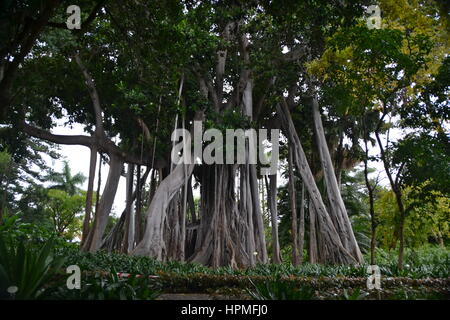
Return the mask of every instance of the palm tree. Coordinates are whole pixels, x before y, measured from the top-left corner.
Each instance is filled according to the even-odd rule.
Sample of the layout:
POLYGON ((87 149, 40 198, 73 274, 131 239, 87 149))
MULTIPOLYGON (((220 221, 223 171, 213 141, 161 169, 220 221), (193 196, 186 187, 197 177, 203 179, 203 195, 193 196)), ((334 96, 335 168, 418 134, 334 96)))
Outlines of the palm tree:
POLYGON ((76 195, 81 189, 77 186, 85 182, 86 178, 82 173, 78 173, 72 176, 72 172, 68 163, 65 159, 63 162, 64 164, 63 169, 61 173, 53 171, 48 175, 47 180, 56 183, 49 188, 52 189, 57 189, 62 190, 66 192, 70 195, 76 195))

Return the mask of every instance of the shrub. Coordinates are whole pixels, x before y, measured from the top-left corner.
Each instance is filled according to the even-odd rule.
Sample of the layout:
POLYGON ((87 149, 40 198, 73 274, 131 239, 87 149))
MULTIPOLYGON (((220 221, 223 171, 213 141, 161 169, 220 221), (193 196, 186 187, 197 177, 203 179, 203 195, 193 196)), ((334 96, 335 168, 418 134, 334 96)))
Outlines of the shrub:
MULTIPOLYGON (((134 274, 156 274, 160 272, 172 272, 180 275, 198 273, 217 275, 226 275, 284 277, 288 276, 307 277, 335 277, 339 276, 350 277, 367 277, 367 264, 361 265, 323 265, 306 263, 299 266, 294 266, 288 263, 282 264, 262 264, 252 268, 235 269, 228 267, 213 269, 197 264, 173 261, 164 263, 148 257, 130 256, 119 254, 110 254, 105 252, 87 253, 65 248, 61 250, 61 254, 67 257, 68 264, 78 264, 82 270, 101 271, 111 271, 113 267, 120 272, 126 272, 134 274)), ((397 252, 391 251, 377 250, 377 262, 383 277, 409 277, 414 279, 429 278, 445 278, 450 277, 450 250, 438 247, 426 247, 419 250, 405 250, 405 270, 399 270, 397 266, 397 252)))
POLYGON ((314 291, 311 287, 306 285, 300 286, 296 285, 294 282, 290 282, 284 281, 279 278, 268 280, 262 282, 253 282, 250 278, 249 280, 253 288, 245 290, 251 297, 256 300, 311 300, 315 298, 314 291))
POLYGON ((64 279, 60 279, 48 287, 45 299, 52 300, 140 300, 152 300, 157 298, 159 294, 154 282, 146 277, 139 278, 135 277, 125 278, 119 278, 116 272, 112 272, 107 275, 96 273, 93 275, 85 275, 80 289, 75 289, 69 290, 65 284, 64 279))
POLYGON ((64 257, 54 255, 54 243, 51 239, 42 245, 38 246, 22 241, 17 243, 10 238, 8 239, 0 235, 0 292, 5 293, 8 288, 15 287, 18 289, 10 298, 23 299, 37 299, 44 290, 43 286, 62 265, 64 261, 64 257))

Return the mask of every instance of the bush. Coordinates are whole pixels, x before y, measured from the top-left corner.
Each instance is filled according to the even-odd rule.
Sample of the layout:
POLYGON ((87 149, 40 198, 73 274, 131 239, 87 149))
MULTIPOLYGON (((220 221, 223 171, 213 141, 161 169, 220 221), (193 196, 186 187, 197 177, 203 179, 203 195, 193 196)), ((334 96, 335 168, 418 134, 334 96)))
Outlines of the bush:
POLYGON ((19 215, 12 215, 10 216, 6 215, 0 225, 0 236, 8 237, 11 240, 16 243, 26 241, 24 242, 40 245, 46 243, 50 238, 55 247, 66 247, 76 249, 78 244, 68 242, 63 238, 57 236, 52 229, 44 224, 38 224, 23 222, 19 215))
POLYGON ((54 275, 54 272, 59 270, 64 262, 64 258, 55 256, 54 251, 54 243, 51 239, 42 245, 38 246, 24 241, 16 242, 10 238, 6 238, 0 235, 0 293, 6 293, 8 288, 16 288, 11 291, 11 298, 22 299, 33 299, 38 298, 44 291, 43 285, 54 275))
POLYGON ((250 278, 249 280, 253 288, 245 290, 251 297, 256 300, 311 300, 315 298, 314 290, 309 286, 305 285, 299 286, 292 282, 282 281, 279 277, 274 279, 270 279, 263 282, 259 282, 255 283, 250 278))
POLYGON ((107 275, 97 273, 93 275, 84 275, 80 289, 75 289, 69 290, 65 284, 65 278, 60 279, 48 287, 46 294, 45 299, 52 300, 152 300, 157 298, 159 293, 154 282, 147 277, 137 278, 138 277, 123 278, 119 278, 116 272, 112 272, 107 275))
MULTIPOLYGON (((254 268, 240 269, 225 267, 214 269, 197 264, 177 262, 162 262, 146 257, 111 254, 105 252, 87 253, 69 247, 61 246, 56 249, 54 254, 65 258, 64 266, 78 265, 83 273, 82 290, 68 290, 65 283, 67 276, 61 269, 58 275, 51 271, 56 267, 46 269, 50 275, 40 282, 38 291, 24 297, 35 297, 47 299, 154 299, 159 291, 166 293, 216 293, 227 289, 234 290, 236 294, 259 299, 305 299, 311 297, 309 287, 316 292, 315 298, 326 299, 361 299, 366 293, 367 265, 354 266, 305 264, 300 266, 294 266, 290 264, 268 265, 258 265, 254 268), (117 277, 116 272, 145 275, 157 275, 158 279, 138 278, 121 279, 117 277)), ((397 270, 397 252, 378 250, 378 264, 381 270, 382 282, 382 292, 370 293, 369 299, 412 297, 418 298, 432 297, 450 292, 450 251, 439 247, 427 247, 420 250, 406 250, 405 270, 397 270)), ((21 249, 3 244, 0 264, 4 270, 1 277, 11 285, 18 276, 14 272, 26 274, 33 268, 27 267, 25 271, 14 266, 21 264, 19 256, 24 256, 29 250, 33 255, 40 251, 42 246, 25 241, 26 248, 21 249), (10 265, 2 261, 17 261, 10 265)), ((31 264, 33 259, 27 257, 27 264, 31 264)))
MULTIPOLYGON (((367 264, 357 266, 351 265, 323 265, 306 263, 300 266, 294 266, 290 264, 261 264, 253 268, 235 269, 228 267, 223 267, 215 269, 196 264, 173 261, 164 263, 148 257, 130 256, 119 254, 111 254, 103 252, 91 253, 86 253, 70 249, 62 249, 61 254, 67 257, 68 264, 77 264, 82 270, 101 271, 111 271, 113 267, 120 272, 125 272, 135 274, 156 274, 160 272, 173 272, 181 275, 186 274, 199 273, 215 275, 224 275, 284 277, 288 276, 309 277, 335 277, 339 276, 350 277, 367 277, 367 264)), ((406 250, 405 257, 405 270, 399 270, 397 266, 397 253, 393 251, 389 252, 382 250, 377 251, 377 261, 383 277, 409 277, 414 279, 429 278, 445 278, 450 277, 450 249, 429 246, 419 250, 406 250)))

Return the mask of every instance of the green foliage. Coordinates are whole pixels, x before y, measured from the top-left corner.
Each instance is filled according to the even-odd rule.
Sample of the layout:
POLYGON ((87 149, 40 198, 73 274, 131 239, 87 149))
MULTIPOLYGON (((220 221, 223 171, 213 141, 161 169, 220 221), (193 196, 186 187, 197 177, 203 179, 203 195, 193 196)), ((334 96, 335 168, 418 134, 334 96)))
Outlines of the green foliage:
POLYGON ((1 152, 0 150, 0 177, 4 177, 2 176, 5 175, 10 171, 9 169, 11 165, 11 156, 6 150, 2 150, 1 152))
MULTIPOLYGON (((317 278, 292 276, 279 278, 279 284, 265 288, 266 282, 272 282, 279 277, 267 276, 215 275, 201 274, 192 274, 182 275, 175 273, 161 273, 157 280, 167 292, 174 293, 178 292, 189 293, 220 293, 229 294, 230 292, 238 295, 244 293, 246 297, 251 297, 249 291, 256 294, 255 285, 261 288, 262 294, 272 300, 276 290, 271 287, 289 287, 296 291, 302 288, 312 288, 314 293, 313 299, 336 299, 340 300, 363 299, 386 299, 393 298, 400 288, 411 296, 419 298, 432 295, 444 298, 449 298, 450 278, 432 279, 412 279, 404 277, 382 277, 382 285, 381 290, 367 290, 366 277, 323 277, 317 278)), ((307 297, 309 289, 305 289, 306 293, 303 297, 307 297)), ((284 295, 280 291, 280 296, 284 295)))
POLYGON ((428 83, 418 85, 419 94, 414 98, 407 108, 402 108, 399 110, 401 117, 401 126, 413 128, 426 131, 434 130, 444 134, 445 130, 442 124, 450 120, 450 101, 449 97, 450 89, 450 56, 447 56, 442 63, 434 76, 432 81, 428 83))
POLYGON ((50 238, 45 244, 38 246, 22 241, 16 242, 10 239, 6 238, 2 235, 0 238, 0 291, 3 295, 9 287, 15 286, 18 290, 15 294, 14 298, 21 299, 34 299, 39 297, 45 289, 44 286, 56 270, 60 268, 64 262, 64 258, 60 256, 56 256, 54 252, 54 243, 50 238))
MULTIPOLYGON (((134 274, 147 274, 156 275, 162 273, 175 273, 181 275, 199 274, 220 275, 285 277, 289 276, 308 277, 337 277, 341 276, 350 277, 367 277, 367 265, 354 266, 350 265, 323 265, 306 263, 299 266, 294 266, 289 263, 279 264, 261 264, 253 268, 241 269, 235 269, 228 267, 213 269, 197 264, 172 261, 164 263, 148 257, 134 256, 129 256, 121 254, 109 254, 104 252, 90 253, 81 252, 71 249, 61 249, 61 254, 67 257, 67 265, 76 264, 83 270, 112 272, 114 270, 134 274)), ((381 270, 382 275, 391 277, 400 276, 408 276, 415 279, 431 277, 436 278, 450 277, 450 251, 445 248, 431 246, 415 250, 407 249, 405 253, 405 263, 409 265, 403 271, 399 271, 396 264, 396 251, 377 250, 378 264, 381 270)))
POLYGON ((433 134, 422 132, 420 134, 412 133, 407 135, 393 146, 392 164, 397 168, 402 167, 401 176, 403 185, 412 187, 415 192, 414 196, 420 202, 424 203, 428 202, 433 193, 439 192, 444 195, 450 195, 450 136, 444 133, 438 134, 433 134))
MULTIPOLYGON (((171 145, 167 140, 173 128, 175 114, 184 115, 187 125, 198 108, 206 111, 205 127, 225 128, 277 127, 273 105, 282 94, 289 92, 293 119, 314 174, 319 173, 320 165, 312 140, 311 111, 304 102, 305 95, 309 95, 308 72, 320 79, 318 97, 325 108, 324 123, 331 154, 338 139, 353 142, 339 157, 352 161, 361 159, 359 144, 361 137, 371 143, 371 135, 381 117, 400 117, 400 127, 419 129, 386 151, 392 169, 403 170, 399 176, 402 186, 412 187, 404 195, 408 213, 405 229, 408 246, 414 248, 430 241, 445 244, 449 237, 448 185, 448 136, 445 132, 445 123, 449 118, 449 81, 448 32, 442 28, 445 7, 435 1, 378 0, 383 12, 383 29, 368 30, 360 20, 367 1, 347 1, 344 6, 333 2, 309 0, 299 2, 294 0, 253 2, 201 1, 133 1, 104 2, 100 15, 84 30, 77 32, 56 28, 33 28, 42 19, 30 19, 46 1, 6 1, 0 12, 1 61, 5 63, 5 75, 0 92, 2 126, 0 130, 0 169, 1 213, 6 212, 0 232, 12 236, 14 243, 47 241, 56 231, 61 241, 77 236, 81 227, 80 213, 84 202, 79 186, 86 178, 71 173, 66 162, 62 172, 43 173, 48 169, 40 154, 46 153, 56 159, 53 149, 22 133, 21 121, 46 130, 54 128, 57 120, 63 120, 65 125, 80 124, 92 135, 95 124, 93 108, 84 80, 72 58, 76 49, 93 77, 100 96, 105 133, 108 138, 120 138, 119 147, 124 154, 145 156, 156 145, 156 160, 165 158, 171 145), (241 114, 242 94, 247 76, 251 79, 254 123, 241 114), (223 91, 217 65, 218 54, 226 51, 223 91), (228 22, 238 22, 230 28, 232 36, 227 39, 220 37, 228 22), (242 50, 241 35, 248 35, 251 43, 246 53, 242 50), (42 177, 52 179, 51 191, 44 189, 42 177), (293 53, 299 53, 298 58, 291 60, 293 53), (179 97, 181 78, 184 86, 179 97), (207 99, 200 91, 208 90, 207 99), (36 44, 28 50, 27 42, 36 44)), ((365 276, 365 266, 263 265, 251 269, 233 270, 229 268, 209 269, 200 265, 175 262, 162 263, 151 259, 102 253, 88 254, 61 250, 73 264, 79 264, 86 270, 104 270, 114 273, 114 265, 122 271, 144 274, 169 271, 181 275, 203 273, 208 275, 281 276, 293 275, 314 277, 365 276)), ((437 277, 448 276, 448 251, 439 248, 441 253, 425 258, 415 251, 406 252, 407 267, 400 272, 393 263, 391 252, 379 251, 381 269, 386 276, 437 277)), ((367 198, 360 175, 349 176, 344 173, 342 194, 359 244, 363 251, 368 248, 367 198)), ((380 223, 378 239, 384 249, 395 246, 398 229, 398 217, 395 200, 387 191, 378 198, 376 211, 380 223)), ((113 278, 104 280, 89 278, 91 285, 78 298, 89 296, 99 298, 138 297, 127 284, 113 278)), ((290 209, 286 188, 280 190, 280 241, 285 258, 290 255, 290 209)), ((84 0, 82 13, 84 22, 96 1, 84 0)), ((57 6, 49 21, 64 22, 65 14, 57 6)), ((324 181, 318 181, 319 188, 325 194, 324 181)), ((344 296, 349 299, 359 296, 346 292, 344 296)), ((381 133, 389 125, 380 123, 381 133)))
POLYGON ((25 211, 34 211, 30 206, 20 204, 21 199, 26 197, 31 193, 30 197, 33 198, 39 195, 39 190, 35 187, 43 181, 49 168, 43 157, 44 154, 54 160, 59 158, 59 154, 54 151, 47 143, 39 141, 36 139, 28 137, 22 133, 14 132, 15 124, 12 128, 7 126, 0 128, 0 149, 2 161, 2 172, 0 172, 0 187, 5 194, 2 194, 2 199, 4 196, 7 203, 7 207, 14 212, 18 210, 25 211))
MULTIPOLYGON (((443 244, 450 238, 449 229, 450 214, 449 207, 449 198, 435 191, 432 201, 425 200, 419 201, 414 196, 416 192, 409 188, 403 193, 407 215, 405 221, 405 239, 408 246, 414 247, 418 247, 425 244, 430 240, 443 244)), ((394 248, 398 239, 399 213, 395 197, 392 191, 384 190, 380 192, 375 204, 375 209, 379 216, 378 218, 380 223, 378 227, 377 239, 381 247, 386 248, 394 248)))
POLYGON ((247 293, 255 300, 314 300, 314 290, 308 286, 304 286, 298 287, 295 283, 291 282, 283 281, 279 278, 274 279, 265 281, 261 283, 259 282, 253 282, 250 278, 249 280, 252 286, 252 289, 247 289, 247 293))
POLYGON ((7 195, 8 181, 11 177, 13 172, 11 169, 12 162, 12 158, 10 154, 5 150, 0 150, 0 205, 0 214, 3 214, 3 212, 6 208, 7 204, 7 195))
POLYGON ((51 189, 48 193, 49 200, 46 204, 46 209, 53 222, 55 233, 59 236, 64 236, 66 239, 71 240, 76 236, 81 237, 82 223, 82 216, 79 215, 84 211, 85 203, 85 196, 80 194, 71 195, 63 190, 51 189))
POLYGON ((446 248, 431 246, 426 246, 416 249, 411 249, 409 248, 405 250, 405 261, 404 270, 399 270, 396 264, 396 258, 398 255, 398 250, 388 250, 377 249, 377 263, 380 267, 381 274, 389 277, 400 276, 409 277, 415 279, 425 278, 429 277, 444 278, 449 277, 450 257, 450 251, 446 248))
MULTIPOLYGON (((362 252, 365 253, 369 250, 370 244, 370 219, 368 199, 367 189, 365 183, 364 171, 358 167, 351 171, 344 170, 341 174, 341 194, 350 219, 355 237, 362 252)), ((369 168, 369 172, 373 172, 374 170, 369 168)))
POLYGON ((430 43, 426 37, 422 35, 411 36, 399 30, 389 29, 368 29, 364 26, 357 26, 338 31, 328 42, 328 48, 320 59, 309 64, 310 72, 319 76, 326 85, 324 89, 325 99, 331 103, 339 110, 341 115, 348 113, 357 114, 364 114, 367 107, 378 101, 385 103, 392 100, 393 96, 399 89, 409 85, 413 76, 425 65, 426 57, 430 50, 430 43), (406 44, 410 47, 409 53, 404 50, 406 44))
POLYGON ((342 297, 341 296, 341 300, 362 300, 369 294, 365 292, 362 292, 360 288, 358 288, 354 290, 350 293, 347 289, 344 289, 344 293, 342 297))
MULTIPOLYGON (((62 248, 57 250, 57 257, 62 256, 66 257, 64 267, 76 263, 82 270, 81 290, 69 290, 66 286, 66 274, 54 271, 51 277, 46 277, 45 285, 41 286, 40 294, 32 297, 43 299, 141 299, 145 300, 157 298, 158 292, 202 292, 226 287, 231 288, 236 287, 241 288, 254 299, 286 299, 297 300, 322 298, 351 300, 366 298, 365 281, 367 279, 366 266, 330 266, 306 264, 296 267, 288 264, 276 265, 260 265, 254 268, 237 270, 228 267, 212 269, 200 265, 176 262, 163 263, 147 257, 134 257, 118 254, 94 253, 83 253, 73 249, 62 248), (117 276, 117 271, 131 273, 130 278, 121 278, 117 276), (155 280, 147 275, 158 275, 155 280), (134 277, 138 274, 144 277, 134 277)), ((378 250, 377 255, 382 277, 383 297, 396 298, 390 292, 401 284, 408 296, 420 298, 420 291, 425 298, 426 288, 445 288, 446 283, 439 284, 440 279, 429 281, 411 279, 437 278, 444 279, 449 277, 450 252, 444 248, 430 247, 419 250, 406 250, 405 257, 406 264, 404 270, 398 270, 395 251, 378 250)), ((61 264, 51 268, 55 271, 61 264)))
POLYGON ((45 297, 46 300, 134 300, 153 300, 157 298, 159 294, 156 288, 156 284, 146 277, 139 278, 135 277, 125 278, 119 278, 115 272, 112 272, 106 276, 99 274, 89 275, 82 277, 81 289, 68 289, 65 284, 64 279, 60 282, 52 283, 47 290, 45 297))
POLYGON ((54 235, 49 227, 43 224, 38 224, 25 222, 21 219, 19 215, 5 215, 0 226, 0 236, 7 236, 16 243, 24 241, 27 242, 40 243, 44 243, 54 235))
POLYGON ((73 176, 68 162, 65 159, 63 162, 63 168, 62 172, 51 171, 46 180, 50 182, 56 183, 49 188, 52 189, 56 189, 64 191, 68 193, 68 195, 72 196, 80 192, 78 185, 83 183, 87 179, 82 173, 78 173, 73 176))
MULTIPOLYGON (((19 196, 18 191, 10 187, 11 193, 5 186, 3 191, 18 198, 17 200, 9 199, 7 214, 4 214, 4 226, 0 226, 0 230, 10 233, 13 238, 18 239, 26 239, 34 241, 44 241, 54 235, 57 236, 58 241, 61 245, 65 240, 72 241, 76 237, 81 237, 82 221, 82 215, 85 205, 86 192, 79 189, 78 185, 84 181, 85 177, 81 174, 72 175, 70 168, 66 160, 63 169, 61 173, 52 171, 40 181, 47 182, 46 178, 55 183, 57 183, 48 188, 36 181, 28 181, 27 187, 21 187, 21 195, 19 196)), ((14 182, 20 186, 20 181, 14 182)))

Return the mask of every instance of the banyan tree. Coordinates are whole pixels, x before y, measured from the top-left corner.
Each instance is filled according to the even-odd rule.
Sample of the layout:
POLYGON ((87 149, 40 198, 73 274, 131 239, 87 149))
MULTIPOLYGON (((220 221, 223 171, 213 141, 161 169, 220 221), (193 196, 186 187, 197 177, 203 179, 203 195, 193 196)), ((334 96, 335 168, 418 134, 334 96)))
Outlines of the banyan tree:
POLYGON ((277 209, 277 185, 288 182, 291 200, 294 264, 306 249, 312 263, 355 264, 364 262, 340 192, 339 177, 336 165, 343 157, 323 121, 328 113, 323 111, 321 85, 308 71, 308 64, 322 55, 325 38, 336 28, 353 23, 361 15, 363 2, 331 1, 282 1, 283 7, 276 1, 148 1, 93 2, 82 30, 68 30, 60 23, 62 6, 57 0, 53 8, 39 11, 36 19, 44 25, 33 38, 40 43, 28 49, 29 59, 25 59, 16 81, 19 86, 33 80, 42 84, 42 93, 28 92, 9 101, 7 118, 14 113, 16 129, 28 135, 58 144, 83 145, 91 150, 85 222, 83 230, 82 249, 88 251, 106 250, 153 257, 163 261, 174 260, 195 262, 211 266, 247 267, 262 263, 281 263, 278 230, 279 215, 287 214, 277 209), (220 133, 230 129, 279 129, 281 145, 288 153, 280 153, 278 173, 289 163, 288 181, 282 181, 274 174, 267 176, 261 174, 262 163, 253 163, 248 145, 242 153, 232 155, 245 161, 225 164, 198 162, 207 147, 206 138, 197 150, 192 146, 189 163, 173 163, 170 156, 173 148, 172 133, 176 128, 194 132, 194 120, 205 129, 216 128, 220 133), (121 177, 126 179, 126 206, 116 224, 106 233, 106 228, 121 177), (59 135, 51 132, 52 119, 64 117, 86 126, 86 135, 59 135), (97 205, 93 206, 94 181, 101 162, 110 165, 105 187, 101 190, 97 205), (48 70, 33 75, 35 61, 47 62, 48 70), (298 196, 302 199, 300 207, 295 205, 298 196), (58 33, 64 41, 54 42, 58 33))

